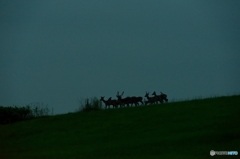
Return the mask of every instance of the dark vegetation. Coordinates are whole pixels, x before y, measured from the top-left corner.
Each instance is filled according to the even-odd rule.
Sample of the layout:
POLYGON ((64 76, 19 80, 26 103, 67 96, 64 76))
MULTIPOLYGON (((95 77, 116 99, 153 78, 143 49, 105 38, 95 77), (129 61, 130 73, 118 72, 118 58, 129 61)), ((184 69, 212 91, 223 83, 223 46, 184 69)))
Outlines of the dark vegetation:
MULTIPOLYGON (((74 159, 114 159, 133 159, 131 158, 144 159, 175 158, 182 159, 195 158, 193 159, 211 158, 210 154, 210 150, 221 151, 236 151, 240 152, 240 95, 226 96, 214 98, 200 99, 185 101, 134 107, 126 107, 119 109, 109 109, 97 111, 83 112, 51 116, 47 118, 35 118, 30 120, 8 124, 0 125, 0 159, 64 159, 74 159)), ((236 158, 239 156, 214 156, 218 158, 236 158)))
POLYGON ((28 105, 20 107, 16 106, 11 106, 3 107, 5 106, 0 106, 0 124, 8 124, 20 121, 31 119, 38 117, 42 117, 50 115, 49 114, 49 110, 47 106, 46 106, 42 103, 32 103, 28 105))
POLYGON ((28 119, 29 118, 31 117, 29 116, 31 112, 31 111, 29 107, 6 107, 0 106, 0 120, 1 124, 5 124, 14 122, 28 119))
POLYGON ((102 109, 102 105, 101 100, 97 99, 99 98, 94 97, 92 98, 87 98, 84 100, 80 101, 80 106, 79 110, 75 111, 78 112, 86 112, 100 110, 102 109))

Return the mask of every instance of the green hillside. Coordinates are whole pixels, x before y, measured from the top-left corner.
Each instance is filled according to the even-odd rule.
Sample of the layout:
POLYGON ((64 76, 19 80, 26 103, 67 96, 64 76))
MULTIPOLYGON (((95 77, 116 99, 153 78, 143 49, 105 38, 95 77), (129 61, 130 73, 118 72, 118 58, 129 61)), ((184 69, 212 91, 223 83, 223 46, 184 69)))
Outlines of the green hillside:
MULTIPOLYGON (((120 158, 126 159, 135 158, 139 159, 180 158, 186 159, 187 158, 201 159, 210 157, 210 150, 221 151, 240 151, 240 95, 230 96, 188 101, 170 103, 159 105, 143 106, 95 111, 52 116, 14 123, 6 125, 0 125, 0 159, 90 159, 94 158, 101 159, 111 159, 120 158)), ((217 156, 221 158, 225 156, 217 156)), ((232 158, 228 155, 227 158, 232 158)))

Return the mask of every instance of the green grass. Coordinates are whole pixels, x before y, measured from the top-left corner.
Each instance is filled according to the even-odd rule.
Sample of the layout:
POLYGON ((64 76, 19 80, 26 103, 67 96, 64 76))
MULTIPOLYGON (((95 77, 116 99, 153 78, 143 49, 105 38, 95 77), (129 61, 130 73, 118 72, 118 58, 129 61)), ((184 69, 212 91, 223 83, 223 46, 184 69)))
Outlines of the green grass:
MULTIPOLYGON (((240 95, 235 96, 221 97, 197 100, 177 102, 159 105, 144 106, 86 112, 67 114, 35 119, 6 125, 0 125, 0 159, 83 159, 90 159, 94 158, 101 159, 113 159, 117 158, 126 159, 135 158, 139 159, 180 158, 193 158, 195 159, 210 158, 210 150, 221 151, 236 151, 240 152, 240 95)), ((227 156, 216 156, 222 158, 227 156)), ((228 155, 227 158, 233 158, 228 155)))

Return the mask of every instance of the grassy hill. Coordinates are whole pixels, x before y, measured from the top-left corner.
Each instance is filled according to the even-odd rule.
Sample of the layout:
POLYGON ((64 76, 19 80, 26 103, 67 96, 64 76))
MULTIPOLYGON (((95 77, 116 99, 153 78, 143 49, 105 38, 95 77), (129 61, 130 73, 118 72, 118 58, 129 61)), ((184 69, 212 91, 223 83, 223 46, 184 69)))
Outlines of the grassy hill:
MULTIPOLYGON (((120 158, 127 159, 134 158, 143 159, 176 158, 190 158, 201 159, 210 157, 210 150, 221 151, 240 151, 240 95, 235 96, 230 96, 188 101, 170 103, 159 105, 143 106, 87 112, 67 114, 35 119, 7 125, 0 125, 0 159, 83 159, 93 159, 91 158, 106 159, 120 158)), ((227 158, 232 158, 228 155, 227 158)), ((217 156, 223 158, 224 156, 217 156)))

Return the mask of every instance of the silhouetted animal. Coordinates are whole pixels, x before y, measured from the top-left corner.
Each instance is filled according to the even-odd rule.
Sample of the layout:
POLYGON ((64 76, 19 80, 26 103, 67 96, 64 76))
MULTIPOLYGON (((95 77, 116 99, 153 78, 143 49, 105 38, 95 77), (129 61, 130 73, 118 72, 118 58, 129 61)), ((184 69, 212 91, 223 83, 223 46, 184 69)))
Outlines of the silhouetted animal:
POLYGON ((147 100, 145 103, 149 104, 147 103, 151 104, 155 104, 157 101, 156 97, 155 96, 153 97, 149 97, 149 92, 146 91, 145 98, 146 96, 147 100))
POLYGON ((152 95, 154 95, 156 97, 157 101, 158 101, 162 104, 164 101, 167 102, 168 102, 167 95, 162 93, 162 91, 160 95, 157 95, 155 91, 154 91, 152 95))
POLYGON ((111 105, 116 108, 118 107, 118 103, 117 100, 112 100, 111 97, 107 100, 104 100, 104 97, 101 97, 100 100, 101 101, 104 103, 106 108, 109 107, 109 109, 111 105))
POLYGON ((129 104, 132 104, 132 101, 130 97, 122 98, 122 96, 124 93, 123 91, 121 95, 120 96, 118 91, 116 97, 118 98, 118 102, 120 106, 121 108, 121 106, 125 106, 125 105, 129 106, 129 104))

